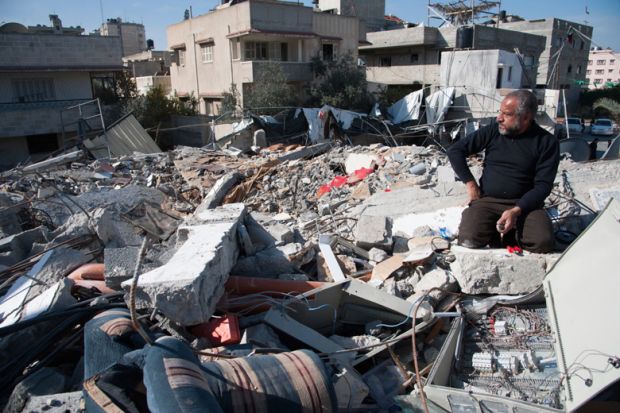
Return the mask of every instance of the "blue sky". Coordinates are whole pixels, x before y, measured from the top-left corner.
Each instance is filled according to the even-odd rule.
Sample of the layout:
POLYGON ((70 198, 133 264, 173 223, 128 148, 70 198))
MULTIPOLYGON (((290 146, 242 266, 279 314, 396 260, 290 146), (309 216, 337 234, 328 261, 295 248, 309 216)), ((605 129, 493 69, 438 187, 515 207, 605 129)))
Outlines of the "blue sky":
MULTIPOLYGON (((0 0, 0 23, 14 21, 27 25, 49 24, 48 14, 58 14, 66 26, 82 26, 89 32, 98 27, 102 20, 102 8, 104 18, 120 17, 126 21, 139 22, 145 25, 147 38, 153 38, 157 50, 166 48, 165 27, 183 20, 183 11, 191 5, 194 15, 206 13, 220 2, 217 0, 196 0, 192 1, 163 0, 0 0)), ((555 17, 583 23, 586 19, 594 28, 594 43, 620 51, 620 0, 502 0, 502 8, 511 14, 517 14, 528 19, 548 17, 555 17), (590 12, 589 16, 585 14, 586 5, 590 12)), ((395 15, 412 22, 426 22, 426 13, 427 0, 386 0, 386 13, 395 15)), ((312 0, 300 0, 307 5, 311 5, 312 0)))

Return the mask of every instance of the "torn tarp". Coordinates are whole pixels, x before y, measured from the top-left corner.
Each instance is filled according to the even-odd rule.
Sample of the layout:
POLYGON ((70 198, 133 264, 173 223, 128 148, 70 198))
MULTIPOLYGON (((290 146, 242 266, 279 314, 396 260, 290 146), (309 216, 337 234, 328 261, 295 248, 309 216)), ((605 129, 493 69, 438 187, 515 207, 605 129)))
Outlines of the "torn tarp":
POLYGON ((452 99, 455 91, 455 87, 449 87, 436 91, 425 99, 426 109, 427 123, 433 126, 429 126, 429 133, 434 133, 436 128, 435 124, 442 121, 449 107, 452 103, 452 99))
POLYGON ((388 114, 392 117, 392 123, 397 124, 412 120, 417 120, 419 117, 419 109, 420 109, 423 97, 423 90, 418 90, 407 95, 395 103, 387 109, 388 114))

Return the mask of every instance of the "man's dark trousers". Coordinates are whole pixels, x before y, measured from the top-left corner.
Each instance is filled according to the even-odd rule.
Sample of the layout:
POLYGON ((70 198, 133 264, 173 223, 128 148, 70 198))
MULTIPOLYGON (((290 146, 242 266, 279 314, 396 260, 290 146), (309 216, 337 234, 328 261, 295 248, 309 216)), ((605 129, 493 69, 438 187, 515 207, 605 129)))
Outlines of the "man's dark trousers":
POLYGON ((471 248, 480 248, 489 245, 493 247, 513 246, 517 245, 526 250, 537 253, 546 253, 554 250, 554 236, 552 224, 546 212, 542 209, 534 210, 518 217, 516 227, 505 235, 503 243, 496 228, 496 224, 503 212, 515 206, 517 199, 501 199, 489 197, 483 197, 470 203, 469 207, 463 211, 458 238, 459 244, 471 248))

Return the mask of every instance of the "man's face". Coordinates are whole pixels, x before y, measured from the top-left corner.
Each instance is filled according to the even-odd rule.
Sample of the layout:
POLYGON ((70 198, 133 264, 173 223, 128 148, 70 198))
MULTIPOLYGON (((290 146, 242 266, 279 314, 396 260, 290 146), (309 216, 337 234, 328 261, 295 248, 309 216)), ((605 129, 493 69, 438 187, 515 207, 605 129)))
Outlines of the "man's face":
POLYGON ((501 102, 499 113, 496 118, 499 128, 500 135, 513 136, 521 134, 527 130, 531 121, 531 115, 527 114, 518 115, 517 112, 518 102, 516 98, 508 97, 501 102))

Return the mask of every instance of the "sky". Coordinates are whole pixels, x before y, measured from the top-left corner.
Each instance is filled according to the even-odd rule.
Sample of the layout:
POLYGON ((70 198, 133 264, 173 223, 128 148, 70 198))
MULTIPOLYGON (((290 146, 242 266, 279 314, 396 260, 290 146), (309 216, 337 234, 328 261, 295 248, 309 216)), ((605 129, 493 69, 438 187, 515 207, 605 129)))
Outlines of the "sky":
MULTIPOLYGON (((221 2, 217 0, 166 0, 0 0, 0 24, 8 22, 16 22, 26 25, 50 25, 48 14, 58 14, 65 26, 82 26, 88 33, 101 25, 102 19, 121 17, 124 21, 141 23, 145 25, 146 37, 154 40, 156 50, 166 49, 166 26, 183 20, 184 11, 191 6, 194 16, 206 13, 221 2)), ((516 14, 528 19, 555 17, 581 23, 585 21, 594 28, 593 40, 595 45, 620 51, 620 0, 503 0, 500 6, 510 14, 516 14), (590 13, 586 15, 586 7, 590 13)), ((395 15, 405 20, 415 23, 427 22, 427 0, 386 0, 386 13, 395 15)), ((302 3, 310 6, 313 0, 298 0, 302 3)))

